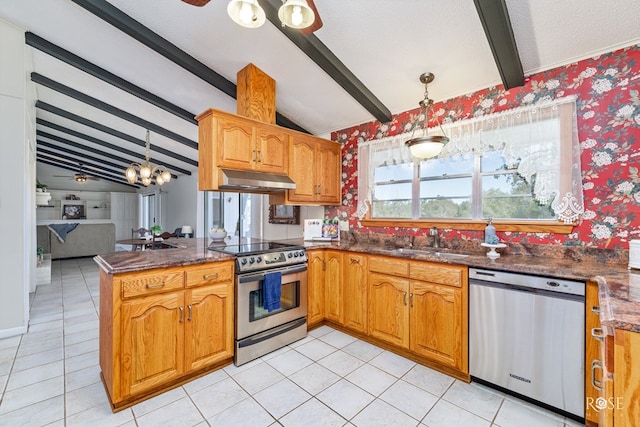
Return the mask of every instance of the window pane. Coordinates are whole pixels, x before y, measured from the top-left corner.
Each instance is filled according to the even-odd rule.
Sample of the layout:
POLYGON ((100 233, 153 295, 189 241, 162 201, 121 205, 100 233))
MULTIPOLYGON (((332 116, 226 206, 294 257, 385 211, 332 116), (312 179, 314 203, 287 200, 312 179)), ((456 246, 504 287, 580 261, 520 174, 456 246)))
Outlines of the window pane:
POLYGON ((442 198, 461 197, 470 198, 472 193, 472 177, 464 177, 462 178, 440 179, 420 182, 420 198, 442 198))
POLYGON ((551 201, 546 205, 542 205, 533 199, 531 187, 522 177, 516 173, 511 174, 493 175, 484 176, 482 179, 483 199, 482 203, 483 207, 482 211, 483 218, 491 217, 495 218, 536 219, 554 219, 555 215, 551 208, 551 201))
POLYGON ((375 183, 405 180, 412 180, 413 176, 413 163, 402 163, 404 164, 382 166, 375 168, 374 173, 374 181, 375 183))
POLYGON ((481 168, 482 172, 487 172, 505 170, 507 169, 505 163, 505 161, 502 155, 501 151, 493 151, 489 152, 485 152, 481 157, 481 168))
POLYGON ((465 174, 470 176, 473 172, 473 156, 467 156, 444 159, 436 158, 420 161, 420 177, 436 177, 465 174))
POLYGON ((420 199, 420 218, 471 218, 471 197, 467 198, 446 198, 424 199, 420 199))
POLYGON ((376 201, 374 200, 372 204, 372 216, 376 218, 411 218, 411 200, 395 201, 376 201))

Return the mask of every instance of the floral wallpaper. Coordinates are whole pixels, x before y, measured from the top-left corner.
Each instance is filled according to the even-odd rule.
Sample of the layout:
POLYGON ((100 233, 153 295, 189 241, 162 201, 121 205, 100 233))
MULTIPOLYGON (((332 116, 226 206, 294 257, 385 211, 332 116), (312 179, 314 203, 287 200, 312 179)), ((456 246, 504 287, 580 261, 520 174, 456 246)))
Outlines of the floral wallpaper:
MULTIPOLYGON (((628 249, 628 239, 640 239, 640 178, 638 170, 640 163, 640 44, 529 76, 522 87, 506 90, 498 86, 434 104, 433 111, 443 122, 467 119, 538 102, 573 95, 577 96, 577 122, 581 149, 581 163, 585 204, 584 219, 568 234, 499 232, 499 237, 507 241, 536 244, 568 245, 616 249, 628 249)), ((398 134, 410 130, 418 112, 418 108, 394 115, 390 123, 370 122, 331 133, 332 140, 343 143, 342 206, 325 208, 325 217, 348 219, 352 228, 360 232, 397 233, 398 228, 371 228, 361 227, 355 214, 357 203, 357 147, 360 142, 398 134)), ((449 238, 475 239, 482 236, 478 231, 444 230, 443 235, 449 238)), ((423 235, 429 232, 425 229, 410 229, 409 234, 423 235)))

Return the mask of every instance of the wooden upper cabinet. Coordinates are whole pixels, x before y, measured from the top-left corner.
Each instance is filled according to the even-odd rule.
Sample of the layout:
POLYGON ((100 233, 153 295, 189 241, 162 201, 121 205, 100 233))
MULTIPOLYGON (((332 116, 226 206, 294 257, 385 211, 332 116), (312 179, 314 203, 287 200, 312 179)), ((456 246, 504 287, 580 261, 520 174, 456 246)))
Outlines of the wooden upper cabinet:
POLYGON ((255 168, 256 152, 256 138, 255 127, 253 123, 240 118, 226 117, 219 117, 217 120, 217 166, 225 168, 247 170, 251 170, 255 168))
POLYGON ((341 205, 341 144, 309 135, 297 133, 291 135, 289 163, 289 175, 296 185, 296 190, 289 190, 282 194, 276 194, 270 195, 270 204, 324 205, 341 205))
POLYGON ((256 126, 256 152, 257 156, 256 169, 260 171, 278 174, 286 174, 289 169, 289 135, 285 131, 273 126, 256 126))

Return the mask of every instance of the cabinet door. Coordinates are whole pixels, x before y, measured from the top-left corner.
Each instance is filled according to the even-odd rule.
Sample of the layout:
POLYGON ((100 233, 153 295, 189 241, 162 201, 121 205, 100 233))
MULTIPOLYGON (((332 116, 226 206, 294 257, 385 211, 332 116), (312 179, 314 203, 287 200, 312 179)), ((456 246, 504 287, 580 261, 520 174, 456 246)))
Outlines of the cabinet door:
POLYGON ((315 141, 310 137, 296 136, 291 138, 289 175, 296 185, 296 190, 288 190, 288 201, 293 202, 315 202, 316 198, 317 186, 315 173, 316 169, 315 164, 317 160, 315 158, 315 141))
POLYGON ((185 300, 185 372, 202 368, 233 357, 234 346, 233 342, 234 336, 234 299, 232 282, 227 282, 214 285, 195 287, 186 291, 185 300))
POLYGON ((598 412, 594 404, 590 404, 600 397, 600 391, 593 386, 599 384, 599 388, 604 382, 604 373, 603 362, 600 356, 600 342, 591 334, 594 329, 600 328, 598 292, 598 285, 594 282, 587 282, 586 288, 585 305, 585 365, 587 368, 585 371, 585 396, 587 404, 585 408, 585 419, 598 424, 598 412), (592 365, 596 367, 591 369, 592 365))
POLYGON ((410 295, 410 331, 411 338, 410 349, 414 352, 447 366, 458 369, 462 368, 463 351, 462 340, 463 336, 462 329, 462 307, 461 292, 459 288, 444 286, 421 282, 412 281, 410 295))
POLYGON ((345 253, 343 256, 343 294, 344 326, 355 331, 363 333, 367 333, 367 307, 368 303, 367 256, 360 254, 345 253))
POLYGON ((288 174, 289 142, 289 135, 284 131, 265 126, 257 128, 257 158, 256 169, 261 171, 284 175, 288 174))
POLYGON ((217 119, 217 136, 218 166, 235 169, 248 170, 254 170, 257 157, 255 138, 255 130, 252 124, 233 118, 224 117, 217 119))
POLYGON ((341 145, 336 143, 320 141, 317 143, 316 154, 317 162, 316 171, 317 195, 316 200, 325 205, 341 204, 341 145))
POLYGON ((183 371, 184 329, 184 293, 180 292, 162 294, 132 299, 122 303, 121 380, 123 397, 141 392, 166 383, 182 375, 183 371))
POLYGON ((324 319, 324 251, 311 251, 307 253, 309 258, 308 265, 308 324, 310 325, 320 322, 324 319))
POLYGON ((325 315, 326 319, 342 324, 343 322, 343 312, 342 307, 343 303, 342 284, 342 253, 338 251, 326 251, 324 255, 325 267, 324 277, 325 293, 325 315))
POLYGON ((369 296, 368 327, 369 335, 392 344, 408 348, 409 344, 409 313, 408 298, 409 280, 402 278, 375 273, 369 273, 369 296))

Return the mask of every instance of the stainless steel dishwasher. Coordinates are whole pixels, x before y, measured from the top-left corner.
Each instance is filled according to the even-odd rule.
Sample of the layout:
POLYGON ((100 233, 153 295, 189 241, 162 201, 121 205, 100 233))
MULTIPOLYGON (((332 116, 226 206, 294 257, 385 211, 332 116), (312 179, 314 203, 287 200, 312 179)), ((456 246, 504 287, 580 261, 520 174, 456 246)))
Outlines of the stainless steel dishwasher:
POLYGON ((584 307, 585 284, 581 282, 480 269, 469 268, 469 366, 472 379, 536 401, 575 418, 584 418, 584 307))

